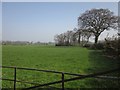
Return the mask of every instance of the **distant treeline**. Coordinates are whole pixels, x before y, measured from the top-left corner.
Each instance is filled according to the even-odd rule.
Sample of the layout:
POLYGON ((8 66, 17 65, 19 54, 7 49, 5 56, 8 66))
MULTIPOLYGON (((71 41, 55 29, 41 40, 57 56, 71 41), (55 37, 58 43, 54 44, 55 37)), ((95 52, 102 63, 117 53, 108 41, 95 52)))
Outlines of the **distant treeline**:
POLYGON ((2 41, 2 43, 1 41, 2 45, 54 45, 54 42, 36 42, 24 41, 2 41))

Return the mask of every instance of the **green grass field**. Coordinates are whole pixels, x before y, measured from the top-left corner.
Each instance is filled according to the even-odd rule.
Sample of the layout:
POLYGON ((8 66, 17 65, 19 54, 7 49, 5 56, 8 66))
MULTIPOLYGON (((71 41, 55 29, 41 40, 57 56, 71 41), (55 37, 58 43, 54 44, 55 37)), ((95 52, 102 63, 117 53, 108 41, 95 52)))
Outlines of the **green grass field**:
MULTIPOLYGON (((30 45, 22 46, 18 45, 14 46, 10 45, 4 45, 2 48, 2 65, 9 66, 25 67, 32 68, 43 69, 48 70, 52 70, 66 72, 81 74, 86 74, 109 70, 114 68, 118 67, 118 62, 117 60, 113 60, 106 57, 105 56, 100 50, 94 51, 96 50, 89 50, 85 48, 77 47, 64 47, 46 46, 30 45)), ((17 70, 17 80, 22 80, 35 82, 44 83, 50 82, 52 81, 61 80, 61 75, 48 73, 38 72, 33 71, 17 70)), ((94 88, 103 87, 101 88, 110 87, 116 87, 120 86, 116 84, 116 82, 98 79, 83 79, 85 80, 80 80, 69 82, 70 83, 65 83, 65 88, 94 88)), ((5 78, 13 79, 13 69, 3 69, 3 74, 2 72, 3 78, 5 78)), ((13 82, 7 81, 3 81, 2 84, 3 87, 8 88, 12 88, 13 86, 13 82)), ((20 88, 28 87, 32 85, 28 85, 30 84, 17 83, 17 87, 20 88)), ((66 75, 65 78, 69 78, 73 76, 70 76, 66 75)), ((59 87, 62 86, 59 84, 54 86, 59 87)))

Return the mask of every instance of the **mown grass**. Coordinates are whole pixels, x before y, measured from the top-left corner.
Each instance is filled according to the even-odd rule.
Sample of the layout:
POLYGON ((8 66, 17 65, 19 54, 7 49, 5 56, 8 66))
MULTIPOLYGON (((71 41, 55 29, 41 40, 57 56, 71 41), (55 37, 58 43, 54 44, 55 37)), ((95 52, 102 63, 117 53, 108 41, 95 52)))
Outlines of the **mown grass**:
MULTIPOLYGON (((77 47, 61 47, 49 46, 29 45, 24 46, 16 45, 4 45, 2 49, 2 64, 6 66, 11 66, 24 67, 42 69, 49 70, 53 70, 57 71, 74 73, 83 74, 95 73, 96 72, 108 70, 118 67, 118 60, 113 60, 106 57, 105 57, 101 51, 89 50, 85 48, 77 47)), ((61 80, 61 75, 57 74, 48 73, 31 71, 27 71, 23 70, 24 71, 18 70, 17 71, 17 80, 22 80, 36 82, 41 83, 45 83, 58 80, 61 80)), ((109 81, 101 81, 98 79, 86 79, 82 80, 74 81, 66 83, 65 82, 65 87, 68 88, 94 88, 103 87, 118 87, 117 82, 113 83, 109 81)), ((13 79, 13 71, 15 70, 9 69, 3 69, 3 78, 6 78, 13 79)), ((12 88, 13 86, 13 82, 3 81, 2 86, 6 88, 12 88)), ((17 83, 17 87, 19 88, 23 88, 31 86, 31 85, 21 83, 17 83)), ((61 87, 61 85, 59 83, 58 85, 54 85, 57 87, 61 87)), ((73 76, 70 76, 66 75, 65 78, 69 78, 73 76)))

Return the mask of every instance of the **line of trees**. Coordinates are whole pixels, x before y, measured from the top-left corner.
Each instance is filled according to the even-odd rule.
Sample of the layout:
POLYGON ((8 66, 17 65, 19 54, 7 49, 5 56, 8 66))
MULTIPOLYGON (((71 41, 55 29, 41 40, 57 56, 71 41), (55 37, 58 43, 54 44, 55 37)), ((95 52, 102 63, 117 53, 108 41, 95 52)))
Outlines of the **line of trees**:
POLYGON ((54 42, 44 42, 36 41, 38 42, 28 41, 0 41, 0 44, 5 45, 54 45, 54 42))
POLYGON ((59 34, 55 35, 54 39, 56 43, 56 45, 61 46, 67 46, 79 44, 84 43, 85 44, 89 42, 89 38, 93 35, 91 32, 89 32, 86 30, 79 29, 79 30, 76 28, 73 29, 73 30, 65 32, 66 33, 62 33, 58 35, 59 34))
POLYGON ((108 9, 90 9, 92 10, 88 10, 86 11, 78 17, 78 28, 74 28, 73 30, 65 32, 66 33, 62 33, 58 35, 59 34, 55 35, 54 39, 56 44, 56 45, 60 46, 65 45, 69 45, 82 44, 80 43, 84 44, 88 43, 91 36, 95 37, 94 42, 96 45, 98 42, 98 41, 100 34, 106 30, 115 29, 115 31, 118 27, 118 16, 115 16, 113 12, 108 9))

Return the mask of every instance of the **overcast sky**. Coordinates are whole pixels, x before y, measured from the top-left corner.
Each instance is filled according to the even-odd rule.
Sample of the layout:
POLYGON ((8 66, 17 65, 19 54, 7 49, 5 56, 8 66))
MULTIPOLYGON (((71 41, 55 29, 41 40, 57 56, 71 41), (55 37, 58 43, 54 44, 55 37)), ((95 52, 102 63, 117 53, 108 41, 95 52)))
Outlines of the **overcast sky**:
MULTIPOLYGON (((68 30, 73 30, 76 26, 77 28, 77 20, 78 16, 79 16, 87 10, 89 10, 93 8, 107 8, 114 12, 117 16, 118 12, 118 3, 116 2, 108 2, 104 3, 96 2, 74 2, 65 2, 67 3, 59 2, 61 3, 55 2, 44 2, 46 3, 40 2, 31 2, 27 3, 23 2, 19 3, 11 2, 3 2, 2 5, 2 35, 3 35, 2 39, 5 40, 12 40, 17 41, 15 40, 24 41, 38 41, 45 42, 54 41, 54 36, 55 34, 59 34, 67 31, 68 30)), ((102 39, 106 36, 108 32, 104 32, 100 37, 100 39, 102 39)), ((118 31, 109 31, 109 36, 111 36, 117 32, 118 31)))

